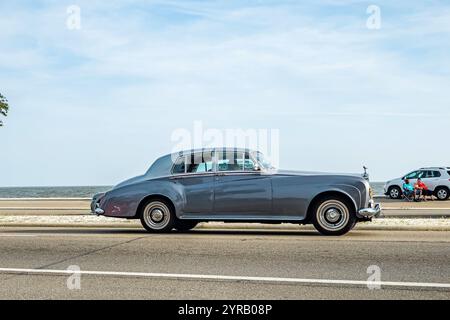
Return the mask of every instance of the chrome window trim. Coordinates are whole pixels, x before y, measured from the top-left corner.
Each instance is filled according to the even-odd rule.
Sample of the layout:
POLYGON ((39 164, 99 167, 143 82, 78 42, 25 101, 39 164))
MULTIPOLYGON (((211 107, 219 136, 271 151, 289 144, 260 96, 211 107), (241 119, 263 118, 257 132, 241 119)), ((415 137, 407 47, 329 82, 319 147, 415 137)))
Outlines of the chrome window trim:
POLYGON ((194 177, 202 177, 202 176, 206 177, 211 176, 215 176, 215 173, 213 172, 202 172, 200 173, 192 173, 180 174, 176 174, 169 176, 169 179, 176 179, 181 178, 179 179, 194 177))
POLYGON ((200 151, 194 152, 187 154, 178 156, 178 157, 172 165, 171 171, 170 172, 170 176, 172 177, 183 176, 202 175, 209 174, 213 174, 216 172, 216 168, 215 159, 216 159, 215 154, 215 150, 213 150, 212 152, 211 150, 212 156, 212 171, 210 172, 192 172, 190 173, 186 172, 182 173, 173 173, 174 168, 179 159, 189 157, 187 156, 192 157, 192 155, 198 154, 202 154, 204 152, 200 151))
POLYGON ((211 151, 212 157, 212 164, 213 164, 211 172, 196 172, 190 173, 186 172, 182 173, 173 173, 175 166, 181 158, 192 157, 192 155, 204 153, 201 151, 191 152, 191 153, 178 156, 178 157, 172 165, 170 173, 170 178, 177 177, 184 177, 204 175, 217 175, 240 174, 259 174, 264 173, 265 169, 258 160, 254 156, 251 151, 244 151, 238 150, 245 153, 247 152, 250 160, 254 163, 258 164, 261 169, 260 171, 248 171, 242 170, 222 171, 218 171, 218 160, 216 152, 216 148, 211 151))

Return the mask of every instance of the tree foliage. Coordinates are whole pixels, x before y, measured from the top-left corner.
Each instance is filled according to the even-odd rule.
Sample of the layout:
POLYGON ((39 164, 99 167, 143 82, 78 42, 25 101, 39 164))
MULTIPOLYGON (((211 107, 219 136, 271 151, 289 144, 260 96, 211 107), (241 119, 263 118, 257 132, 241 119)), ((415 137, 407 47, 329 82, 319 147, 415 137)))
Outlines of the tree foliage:
MULTIPOLYGON (((6 98, 0 93, 0 115, 7 116, 7 115, 9 108, 8 102, 6 98)), ((0 126, 4 125, 3 124, 1 120, 0 121, 0 126)))

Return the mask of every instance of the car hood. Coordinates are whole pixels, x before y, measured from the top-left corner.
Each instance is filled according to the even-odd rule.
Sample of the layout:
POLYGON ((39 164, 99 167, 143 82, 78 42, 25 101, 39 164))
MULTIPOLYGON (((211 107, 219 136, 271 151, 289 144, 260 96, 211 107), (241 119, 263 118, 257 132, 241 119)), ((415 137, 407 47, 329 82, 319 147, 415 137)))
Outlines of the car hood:
POLYGON ((363 178, 362 174, 358 174, 340 173, 320 172, 307 171, 287 170, 279 170, 275 171, 275 174, 283 175, 302 176, 336 176, 347 177, 358 178, 363 179, 363 178))

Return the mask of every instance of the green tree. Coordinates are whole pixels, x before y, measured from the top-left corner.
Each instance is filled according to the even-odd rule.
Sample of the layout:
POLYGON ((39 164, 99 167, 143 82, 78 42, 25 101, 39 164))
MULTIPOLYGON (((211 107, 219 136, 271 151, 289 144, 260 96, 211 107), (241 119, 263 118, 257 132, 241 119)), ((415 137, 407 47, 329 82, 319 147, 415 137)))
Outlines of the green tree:
MULTIPOLYGON (((7 99, 1 94, 0 95, 0 115, 7 116, 8 111, 9 107, 7 99)), ((3 124, 1 120, 0 121, 0 126, 4 125, 3 124)))

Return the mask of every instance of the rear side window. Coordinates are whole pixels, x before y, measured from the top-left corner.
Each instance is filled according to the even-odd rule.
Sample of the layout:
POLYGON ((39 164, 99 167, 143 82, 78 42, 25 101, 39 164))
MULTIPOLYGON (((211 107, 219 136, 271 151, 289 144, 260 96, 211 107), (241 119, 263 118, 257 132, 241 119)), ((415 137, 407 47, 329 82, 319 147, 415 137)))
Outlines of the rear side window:
POLYGON ((195 173, 199 173, 212 172, 213 168, 213 162, 212 158, 213 158, 211 153, 202 153, 201 152, 183 156, 177 159, 172 170, 172 174, 195 173))
POLYGON ((428 170, 426 171, 422 171, 422 175, 419 177, 424 178, 437 178, 441 177, 441 173, 438 171, 432 170, 428 170))
POLYGON ((441 177, 441 173, 438 171, 432 171, 434 179, 435 178, 441 177))
POLYGON ((447 172, 450 177, 450 171, 447 171, 447 172))

